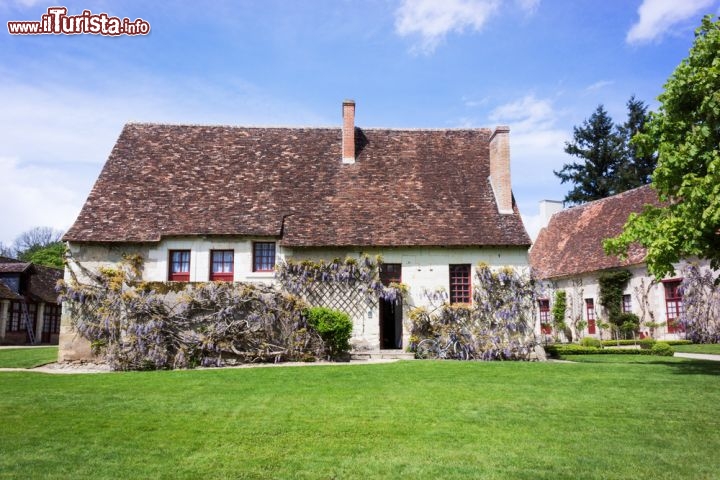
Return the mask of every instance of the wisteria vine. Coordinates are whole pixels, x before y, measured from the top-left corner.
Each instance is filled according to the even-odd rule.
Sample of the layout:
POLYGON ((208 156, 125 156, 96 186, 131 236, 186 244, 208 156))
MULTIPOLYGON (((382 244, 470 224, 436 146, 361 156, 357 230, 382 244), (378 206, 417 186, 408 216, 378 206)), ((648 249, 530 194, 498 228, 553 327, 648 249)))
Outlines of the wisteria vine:
POLYGON ((446 291, 440 290, 425 293, 430 307, 417 307, 410 312, 411 328, 411 348, 414 352, 423 340, 434 339, 439 345, 454 345, 458 348, 448 350, 447 358, 490 360, 528 360, 534 348, 538 343, 533 330, 535 310, 538 296, 536 282, 532 275, 519 272, 511 268, 503 268, 495 272, 485 263, 476 266, 472 305, 450 305, 446 291))

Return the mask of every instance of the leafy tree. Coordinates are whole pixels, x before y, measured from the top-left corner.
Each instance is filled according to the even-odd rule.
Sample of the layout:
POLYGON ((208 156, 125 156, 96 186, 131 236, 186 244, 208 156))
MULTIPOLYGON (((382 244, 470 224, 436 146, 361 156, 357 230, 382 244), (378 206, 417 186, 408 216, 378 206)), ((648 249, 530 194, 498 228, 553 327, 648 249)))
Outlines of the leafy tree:
POLYGON ((12 251, 10 256, 26 262, 31 262, 43 265, 60 268, 64 267, 64 257, 65 247, 61 239, 63 232, 55 230, 50 227, 35 227, 20 234, 15 240, 10 250, 12 251))
POLYGON ((23 253, 20 257, 21 260, 37 264, 51 267, 62 268, 64 267, 64 260, 65 246, 63 242, 56 242, 44 247, 39 247, 23 253))
POLYGON ((618 127, 617 132, 623 143, 623 148, 615 177, 615 189, 618 193, 648 184, 651 180, 651 176, 657 164, 657 156, 654 151, 648 153, 642 152, 632 140, 635 135, 642 132, 649 117, 646 104, 632 96, 627 103, 628 117, 625 123, 618 127))
POLYGON ((687 58, 678 66, 664 86, 664 91, 658 98, 661 104, 658 112, 652 114, 644 133, 637 134, 635 141, 642 152, 658 152, 658 165, 652 176, 652 184, 666 205, 659 207, 646 206, 642 213, 631 215, 620 236, 604 241, 606 253, 624 256, 635 241, 646 248, 648 269, 658 278, 674 272, 673 263, 683 257, 696 256, 710 259, 713 269, 720 269, 720 21, 706 15, 697 31, 694 44, 687 58))
POLYGON ((604 109, 603 105, 599 105, 593 114, 579 127, 575 126, 573 130, 573 142, 566 142, 565 153, 584 159, 582 163, 576 162, 565 164, 561 170, 552 172, 561 179, 561 183, 571 182, 575 187, 565 196, 564 201, 570 204, 578 204, 607 197, 615 193, 614 184, 615 169, 622 154, 623 141, 617 133, 613 121, 604 109))

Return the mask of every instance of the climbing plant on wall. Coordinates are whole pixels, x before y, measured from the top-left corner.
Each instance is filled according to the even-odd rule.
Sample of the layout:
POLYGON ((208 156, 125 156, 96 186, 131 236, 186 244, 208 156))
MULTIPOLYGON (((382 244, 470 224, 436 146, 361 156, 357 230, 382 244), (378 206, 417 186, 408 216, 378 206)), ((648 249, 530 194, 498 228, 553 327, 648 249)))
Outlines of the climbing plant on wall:
POLYGON ((628 270, 616 270, 615 271, 605 272, 599 275, 598 280, 600 291, 600 303, 606 312, 609 322, 617 328, 622 328, 626 330, 633 328, 630 324, 634 323, 636 328, 638 323, 637 316, 630 314, 623 314, 622 309, 622 297, 625 289, 632 275, 628 270))
POLYGON ((538 285, 531 275, 509 268, 494 270, 482 263, 476 266, 473 287, 473 305, 462 304, 452 305, 447 302, 447 294, 443 291, 425 292, 430 307, 417 307, 410 312, 411 328, 411 347, 417 354, 419 345, 429 341, 449 348, 442 350, 443 358, 493 360, 509 359, 518 360, 528 360, 537 342, 533 330, 538 294, 538 285))
POLYGON ((557 331, 561 331, 565 330, 567 326, 565 321, 566 315, 567 301, 567 296, 566 291, 561 289, 555 291, 554 296, 554 301, 552 309, 552 313, 554 321, 555 328, 557 331))
POLYGON ((96 273, 71 260, 72 266, 80 271, 82 280, 76 275, 59 286, 61 297, 71 311, 72 325, 77 333, 91 342, 92 349, 116 370, 161 369, 198 366, 221 366, 230 361, 244 362, 296 360, 314 360, 322 357, 325 349, 320 336, 308 323, 303 313, 307 306, 299 297, 267 286, 225 282, 185 283, 141 282, 142 256, 126 256, 116 268, 102 267, 96 273))

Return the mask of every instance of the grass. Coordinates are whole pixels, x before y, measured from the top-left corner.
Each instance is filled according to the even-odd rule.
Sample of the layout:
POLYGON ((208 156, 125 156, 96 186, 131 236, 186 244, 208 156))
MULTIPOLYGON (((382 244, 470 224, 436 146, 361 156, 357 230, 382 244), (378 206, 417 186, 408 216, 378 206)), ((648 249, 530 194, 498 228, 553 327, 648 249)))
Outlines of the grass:
POLYGON ((43 365, 57 361, 58 355, 58 347, 52 347, 22 348, 0 349, 0 368, 31 368, 43 365))
POLYGON ((691 368, 701 366, 710 371, 717 369, 719 375, 720 373, 720 362, 697 360, 678 357, 667 357, 647 355, 606 354, 608 355, 563 355, 561 359, 581 363, 640 364, 668 365, 673 364, 685 364, 686 367, 691 368))
POLYGON ((691 353, 708 354, 716 354, 720 355, 720 344, 693 344, 689 345, 677 345, 672 347, 677 352, 691 353))
POLYGON ((76 375, 52 375, 27 372, 0 372, 0 409, 4 415, 0 432, 0 478, 229 478, 370 479, 375 478, 594 479, 715 479, 720 468, 720 423, 715 410, 720 401, 720 363, 668 361, 653 364, 603 363, 494 363, 418 361, 356 366, 325 366, 76 375))

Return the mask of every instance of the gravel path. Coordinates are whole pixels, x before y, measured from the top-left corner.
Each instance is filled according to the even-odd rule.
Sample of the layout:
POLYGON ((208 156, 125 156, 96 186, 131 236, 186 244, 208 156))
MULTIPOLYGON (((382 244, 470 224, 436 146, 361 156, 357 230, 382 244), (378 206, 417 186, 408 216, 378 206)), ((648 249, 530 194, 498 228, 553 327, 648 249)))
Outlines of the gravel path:
POLYGON ((675 352, 674 355, 676 357, 703 360, 720 361, 720 355, 710 354, 687 353, 679 352, 675 352))
MULTIPOLYGON (((16 368, 0 368, 0 372, 32 372, 56 374, 78 374, 109 373, 113 372, 108 365, 104 364, 90 363, 68 363, 53 363, 30 369, 16 368)), ((201 367, 193 370, 243 369, 244 368, 270 368, 294 366, 332 366, 355 365, 362 365, 382 363, 392 363, 398 361, 397 359, 371 359, 367 360, 352 360, 348 362, 329 362, 325 361, 315 362, 284 362, 275 364, 271 363, 245 364, 235 366, 215 367, 205 368, 201 367)))

